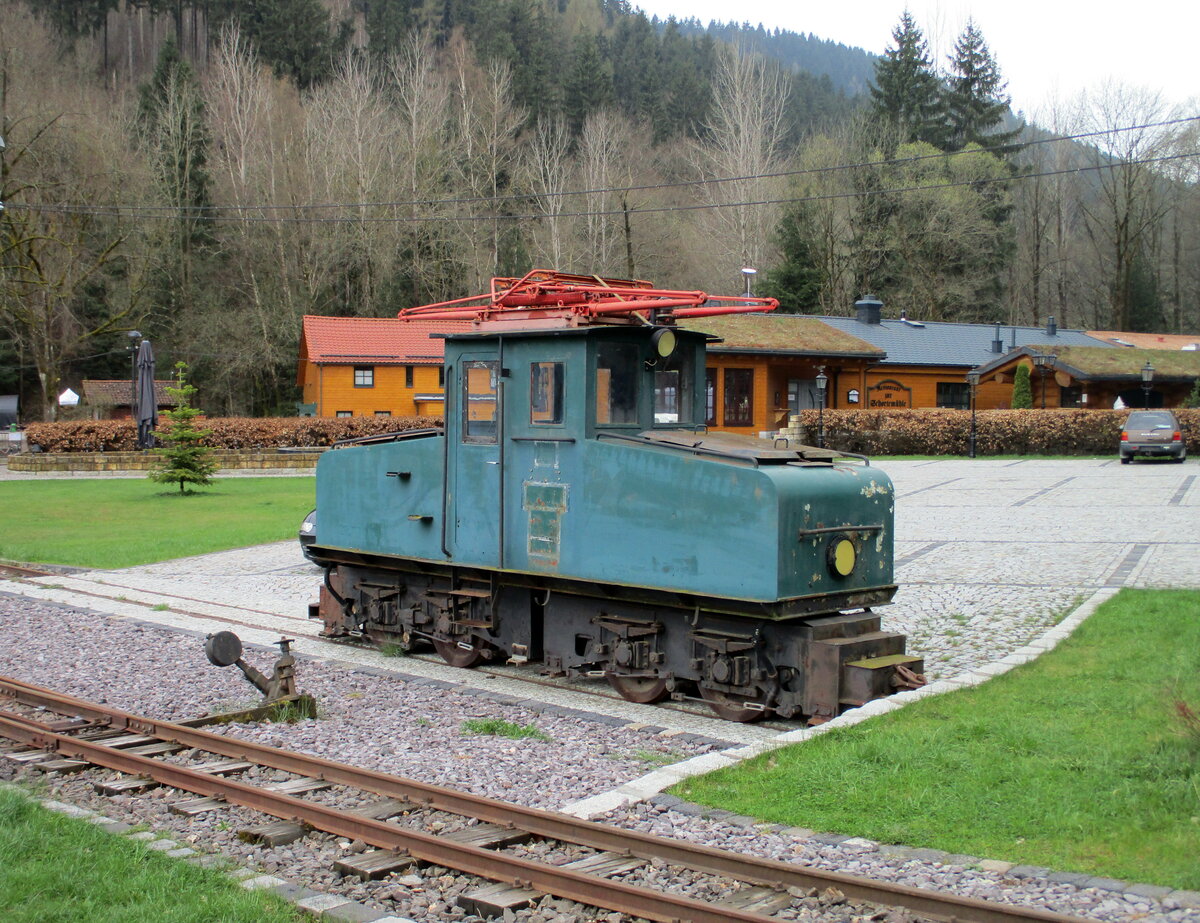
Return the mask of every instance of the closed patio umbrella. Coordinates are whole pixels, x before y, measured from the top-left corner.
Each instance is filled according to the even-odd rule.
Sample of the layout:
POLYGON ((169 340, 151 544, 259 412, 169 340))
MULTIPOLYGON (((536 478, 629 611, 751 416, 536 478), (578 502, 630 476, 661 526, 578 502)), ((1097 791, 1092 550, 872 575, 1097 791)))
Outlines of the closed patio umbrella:
POLYGON ((154 444, 153 432, 157 421, 157 399, 155 391, 155 361, 150 341, 144 338, 140 345, 136 361, 137 377, 135 418, 137 426, 139 448, 151 448, 154 444))

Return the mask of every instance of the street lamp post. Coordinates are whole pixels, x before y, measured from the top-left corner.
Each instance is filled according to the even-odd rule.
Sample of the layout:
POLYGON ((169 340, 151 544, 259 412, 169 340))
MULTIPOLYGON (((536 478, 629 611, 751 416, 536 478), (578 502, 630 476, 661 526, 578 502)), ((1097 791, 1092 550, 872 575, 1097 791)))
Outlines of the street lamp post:
POLYGON ((744 277, 745 285, 744 297, 748 298, 752 298, 752 283, 757 270, 750 267, 744 267, 741 271, 744 277))
POLYGON ((816 378, 819 416, 818 441, 818 447, 825 448, 825 434, 823 420, 823 409, 825 404, 826 392, 829 380, 824 371, 822 366, 816 378))
POLYGON ((1031 357, 1034 364, 1039 370, 1041 378, 1041 389, 1042 393, 1041 408, 1046 410, 1046 377, 1049 370, 1057 358, 1056 354, 1036 354, 1031 357))
POLYGON ((131 330, 126 334, 129 338, 129 348, 131 355, 131 392, 130 415, 136 426, 137 412, 136 404, 137 378, 137 360, 139 340, 143 337, 138 330, 131 330))
POLYGON ((1140 371, 1144 396, 1144 408, 1149 409, 1149 395, 1152 388, 1152 383, 1155 370, 1148 359, 1146 364, 1140 371))
POLYGON ((977 392, 980 379, 980 374, 978 370, 971 370, 966 375, 966 379, 969 386, 970 395, 971 419, 968 457, 974 459, 976 456, 977 431, 976 424, 976 414, 977 392))

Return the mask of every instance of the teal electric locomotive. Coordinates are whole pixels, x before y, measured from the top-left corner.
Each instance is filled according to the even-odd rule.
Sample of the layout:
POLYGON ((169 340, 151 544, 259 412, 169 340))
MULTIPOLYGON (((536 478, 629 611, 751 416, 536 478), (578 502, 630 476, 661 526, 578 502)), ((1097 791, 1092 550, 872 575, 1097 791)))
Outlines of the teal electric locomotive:
POLYGON ((474 319, 470 328, 445 335, 445 427, 352 441, 324 454, 317 468, 318 532, 310 553, 328 566, 318 608, 327 633, 411 646, 429 643, 451 664, 467 667, 488 660, 541 663, 552 674, 604 676, 627 700, 650 703, 666 697, 704 699, 721 717, 746 722, 770 714, 826 721, 840 710, 921 682, 921 659, 906 654, 904 635, 883 631, 872 607, 892 599, 894 488, 883 471, 834 451, 706 431, 705 334, 676 327, 678 318, 774 308, 771 301, 746 297, 714 301, 703 292, 670 292, 639 282, 536 272, 518 280, 495 280, 490 295, 405 311, 403 317, 474 319))

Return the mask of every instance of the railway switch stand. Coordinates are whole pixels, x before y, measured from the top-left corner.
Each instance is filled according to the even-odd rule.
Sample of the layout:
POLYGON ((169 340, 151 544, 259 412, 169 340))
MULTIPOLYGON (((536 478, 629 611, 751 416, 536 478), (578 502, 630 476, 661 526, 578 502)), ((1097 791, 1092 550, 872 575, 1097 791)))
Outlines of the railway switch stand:
POLYGON ((211 664, 220 667, 237 666, 248 680, 264 695, 263 705, 271 705, 286 699, 294 699, 297 695, 294 666, 295 660, 290 649, 294 639, 282 638, 275 643, 281 649, 270 679, 242 658, 243 648, 241 640, 235 633, 226 630, 207 635, 205 646, 205 652, 211 664))

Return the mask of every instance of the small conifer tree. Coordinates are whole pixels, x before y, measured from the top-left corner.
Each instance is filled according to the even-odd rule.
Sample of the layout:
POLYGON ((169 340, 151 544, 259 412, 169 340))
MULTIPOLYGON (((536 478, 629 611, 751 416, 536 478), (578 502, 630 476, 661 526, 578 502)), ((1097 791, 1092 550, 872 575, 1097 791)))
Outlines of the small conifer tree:
POLYGON ((178 385, 166 389, 177 402, 175 408, 162 414, 169 420, 160 437, 166 446, 154 450, 162 459, 161 466, 150 472, 149 477, 158 483, 178 483, 181 494, 190 493, 189 485, 207 486, 218 467, 212 456, 211 448, 202 444, 202 440, 212 431, 197 429, 193 420, 203 412, 190 405, 197 389, 186 381, 187 364, 179 361, 176 365, 178 385))
POLYGON ((1011 405, 1013 409, 1030 409, 1033 405, 1032 390, 1030 380, 1030 370, 1028 366, 1022 364, 1017 367, 1014 376, 1013 396, 1011 405))
POLYGON ((1183 407, 1188 408, 1200 408, 1200 378, 1197 378, 1190 393, 1184 401, 1183 407))

